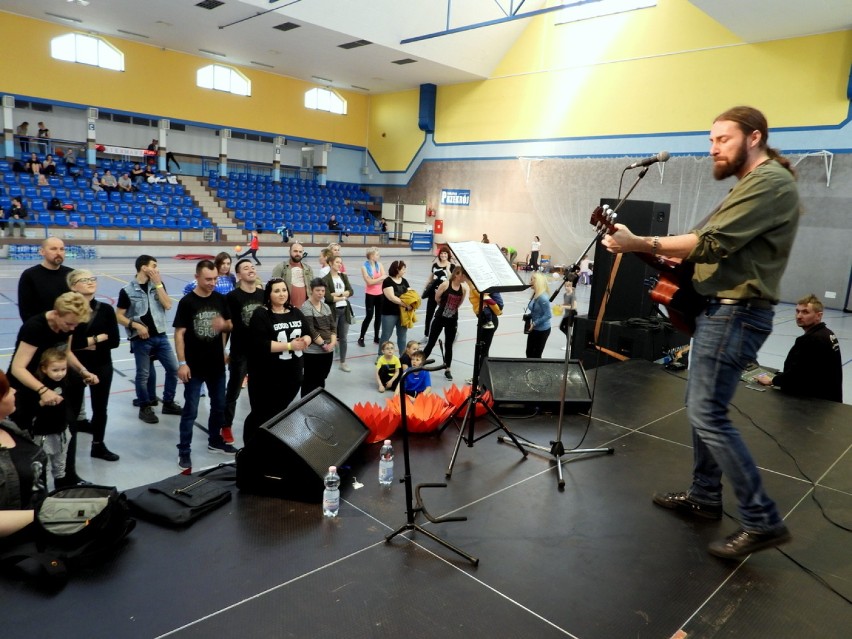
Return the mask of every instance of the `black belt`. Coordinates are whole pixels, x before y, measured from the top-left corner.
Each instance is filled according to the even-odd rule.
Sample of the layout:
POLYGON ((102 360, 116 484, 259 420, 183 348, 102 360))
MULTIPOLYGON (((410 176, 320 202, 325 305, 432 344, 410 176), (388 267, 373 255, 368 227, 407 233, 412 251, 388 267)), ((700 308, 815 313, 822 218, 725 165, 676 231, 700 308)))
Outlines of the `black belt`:
POLYGON ((711 304, 729 305, 742 306, 746 308, 769 310, 773 308, 775 304, 769 300, 758 298, 737 299, 725 298, 709 298, 708 301, 711 304))

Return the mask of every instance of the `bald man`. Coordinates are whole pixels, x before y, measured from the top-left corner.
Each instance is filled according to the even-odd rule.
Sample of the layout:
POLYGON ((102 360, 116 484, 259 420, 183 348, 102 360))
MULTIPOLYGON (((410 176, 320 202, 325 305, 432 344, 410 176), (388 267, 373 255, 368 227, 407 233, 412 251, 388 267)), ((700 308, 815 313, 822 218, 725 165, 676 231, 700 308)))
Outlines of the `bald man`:
POLYGON ((67 284, 67 276, 73 269, 63 265, 65 257, 65 246, 63 241, 56 237, 49 237, 42 242, 39 252, 42 257, 42 262, 24 271, 19 279, 18 294, 19 315, 23 321, 53 309, 54 302, 59 295, 69 291, 67 284))

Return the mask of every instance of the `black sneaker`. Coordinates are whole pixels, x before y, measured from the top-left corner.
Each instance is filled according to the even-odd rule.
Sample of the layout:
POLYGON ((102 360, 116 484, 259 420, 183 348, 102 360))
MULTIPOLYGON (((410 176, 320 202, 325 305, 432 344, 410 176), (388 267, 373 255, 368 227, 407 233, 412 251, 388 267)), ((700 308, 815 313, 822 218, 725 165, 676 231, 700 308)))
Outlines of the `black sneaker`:
POLYGON ((228 455, 235 455, 237 451, 235 447, 229 444, 224 443, 218 444, 208 444, 208 451, 214 453, 228 455))
POLYGON ((106 447, 104 443, 92 443, 90 457, 96 458, 111 462, 117 461, 120 459, 119 455, 112 452, 106 447))
POLYGON ((724 539, 715 541, 709 544, 708 551, 715 556, 726 559, 736 559, 744 557, 754 552, 787 543, 791 540, 791 535, 784 524, 772 531, 766 532, 749 531, 741 528, 724 539))
POLYGON ((138 418, 148 424, 155 424, 159 422, 159 420, 157 416, 154 412, 151 406, 146 406, 139 409, 138 418))
POLYGON ((375 344, 379 344, 380 342, 379 337, 375 336, 377 337, 374 337, 373 342, 375 344))
POLYGON ((364 336, 362 336, 358 338, 357 342, 358 346, 363 347, 365 347, 365 341, 364 336))
POLYGON ((192 464, 190 454, 188 453, 184 454, 179 454, 178 467, 183 471, 182 474, 191 474, 192 470, 192 464))
POLYGON ((450 370, 446 370, 444 375, 447 380, 452 381, 453 379, 452 375, 450 370))
MULTIPOLYGON (((151 406, 157 406, 162 399, 160 397, 156 397, 148 403, 151 406)), ((133 399, 132 403, 134 407, 139 407, 140 405, 140 401, 138 398, 134 398, 136 399, 133 399)))
POLYGON ((163 401, 162 414, 167 415, 182 415, 182 406, 178 404, 173 400, 171 401, 163 401))
POLYGON ((657 505, 668 509, 675 510, 684 514, 691 515, 707 519, 718 520, 722 518, 723 511, 721 504, 712 505, 699 502, 694 500, 685 492, 678 492, 674 493, 655 494, 652 501, 657 505))

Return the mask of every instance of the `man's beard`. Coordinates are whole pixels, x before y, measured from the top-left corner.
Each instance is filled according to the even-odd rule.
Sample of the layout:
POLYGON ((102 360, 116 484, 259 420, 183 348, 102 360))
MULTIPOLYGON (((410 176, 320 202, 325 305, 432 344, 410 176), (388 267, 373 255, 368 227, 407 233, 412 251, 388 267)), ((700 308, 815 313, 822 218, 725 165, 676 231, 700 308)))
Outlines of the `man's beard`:
POLYGON ((746 163, 748 154, 746 141, 744 140, 742 145, 731 162, 719 163, 714 163, 713 171, 713 175, 716 180, 723 180, 738 173, 746 163))
POLYGON ((294 256, 290 255, 290 261, 294 263, 299 263, 303 260, 303 256, 294 256))

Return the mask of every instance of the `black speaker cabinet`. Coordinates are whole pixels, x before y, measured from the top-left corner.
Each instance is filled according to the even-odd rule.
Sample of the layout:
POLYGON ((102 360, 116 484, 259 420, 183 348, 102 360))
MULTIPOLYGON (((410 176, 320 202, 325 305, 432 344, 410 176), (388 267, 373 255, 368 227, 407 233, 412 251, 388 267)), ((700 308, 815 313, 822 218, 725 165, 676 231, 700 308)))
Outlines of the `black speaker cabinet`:
MULTIPOLYGON (((612 321, 649 317, 654 314, 652 302, 648 294, 648 280, 656 274, 656 270, 647 265, 634 255, 625 254, 619 267, 605 311, 605 320, 612 321)), ((668 232, 670 212, 670 204, 645 201, 634 201, 628 200, 617 213, 616 222, 624 224, 636 235, 645 236, 665 236, 668 232)), ((593 274, 588 317, 594 320, 598 316, 605 290, 609 280, 614 257, 598 242, 595 249, 593 274)), ((600 203, 614 208, 618 200, 608 199, 601 199, 600 203)))
MULTIPOLYGON (((626 321, 613 322, 603 321, 597 343, 604 348, 627 357, 649 361, 655 361, 664 357, 668 352, 679 349, 689 343, 689 336, 673 329, 669 323, 660 323, 657 327, 638 326, 626 321)), ((594 331, 596 321, 586 317, 578 317, 575 324, 572 342, 572 356, 580 361, 586 370, 616 362, 621 360, 601 352, 595 348, 594 331)))
MULTIPOLYGON (((481 384, 490 391, 493 397, 495 410, 505 409, 536 408, 542 412, 558 412, 562 389, 562 384, 565 360, 540 359, 488 358, 483 365, 480 378, 481 384)), ((584 412, 591 406, 591 397, 588 381, 582 366, 577 360, 569 360, 568 381, 565 398, 565 412, 584 412)))
POLYGON ((330 465, 341 466, 369 434, 369 430, 349 408, 324 389, 317 389, 263 425, 255 436, 237 455, 237 485, 240 490, 253 493, 277 496, 307 502, 321 502, 324 479, 330 465))

